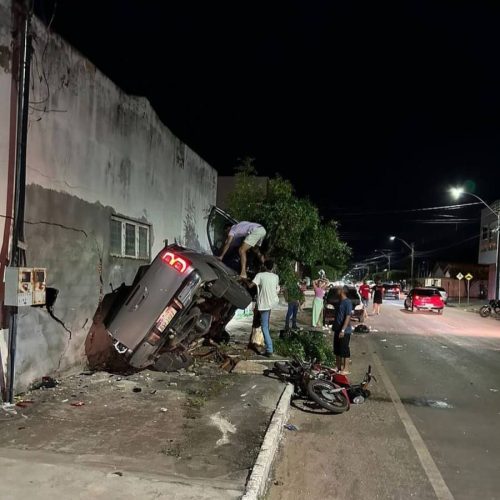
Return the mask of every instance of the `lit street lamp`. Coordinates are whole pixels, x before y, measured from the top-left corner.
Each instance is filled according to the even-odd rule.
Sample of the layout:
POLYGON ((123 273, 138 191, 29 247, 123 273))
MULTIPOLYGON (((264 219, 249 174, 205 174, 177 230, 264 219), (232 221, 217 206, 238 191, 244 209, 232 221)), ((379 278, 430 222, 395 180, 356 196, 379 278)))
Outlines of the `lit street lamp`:
POLYGON ((481 202, 489 211, 495 215, 497 219, 496 236, 496 261, 495 284, 495 297, 498 301, 500 297, 500 230, 500 208, 496 211, 480 197, 473 193, 466 191, 462 188, 451 188, 450 191, 454 199, 458 199, 462 194, 472 196, 481 202))
POLYGON ((397 239, 398 240, 405 244, 411 251, 411 270, 410 287, 413 287, 414 283, 413 284, 414 266, 414 243, 408 244, 404 239, 394 236, 390 236, 390 240, 393 241, 397 239))

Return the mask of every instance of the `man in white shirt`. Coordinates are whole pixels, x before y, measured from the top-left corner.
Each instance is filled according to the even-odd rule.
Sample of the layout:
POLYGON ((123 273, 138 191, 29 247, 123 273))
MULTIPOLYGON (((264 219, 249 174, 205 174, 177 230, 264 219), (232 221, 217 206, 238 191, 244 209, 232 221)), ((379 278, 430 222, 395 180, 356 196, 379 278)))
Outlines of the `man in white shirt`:
POLYGON ((270 335, 269 326, 271 309, 278 304, 279 300, 278 294, 279 290, 279 277, 272 270, 274 266, 274 261, 270 260, 266 260, 264 264, 266 271, 258 273, 255 277, 250 286, 257 286, 258 290, 256 306, 261 316, 261 325, 264 338, 266 351, 264 355, 271 358, 273 354, 273 347, 272 340, 270 335))
POLYGON ((222 260, 231 246, 238 245, 241 265, 240 277, 246 278, 247 251, 251 248, 263 259, 260 253, 259 249, 266 235, 266 231, 264 227, 256 223, 245 221, 243 221, 228 227, 228 235, 222 251, 218 258, 222 260))

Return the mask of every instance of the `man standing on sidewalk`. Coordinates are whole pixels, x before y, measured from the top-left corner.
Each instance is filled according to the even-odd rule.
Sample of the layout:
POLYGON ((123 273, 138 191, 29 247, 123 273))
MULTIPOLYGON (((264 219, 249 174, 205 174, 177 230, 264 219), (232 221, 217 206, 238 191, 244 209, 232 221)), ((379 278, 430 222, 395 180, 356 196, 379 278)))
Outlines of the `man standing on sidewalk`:
POLYGON ((273 345, 269 329, 271 309, 278 304, 279 300, 278 294, 279 290, 279 278, 276 274, 272 272, 274 265, 274 261, 270 260, 265 260, 264 266, 267 271, 258 273, 253 280, 250 286, 257 286, 258 290, 256 306, 260 313, 262 330, 264 337, 266 351, 264 355, 268 357, 272 357, 273 351, 273 345))
POLYGON ((292 329, 297 329, 297 314, 299 309, 301 305, 304 301, 304 295, 298 284, 296 279, 292 279, 289 283, 286 284, 284 292, 284 297, 287 302, 288 306, 285 322, 285 329, 287 332, 290 328, 290 319, 292 324, 292 329))
POLYGON ((364 312, 363 313, 364 319, 366 319, 368 315, 367 311, 368 311, 369 300, 371 291, 370 286, 368 285, 366 279, 360 287, 359 290, 361 296, 361 300, 364 308, 364 312))
POLYGON ((350 323, 352 308, 352 303, 347 297, 348 287, 344 286, 340 291, 340 302, 337 308, 334 322, 332 328, 334 332, 334 353, 336 357, 336 364, 337 368, 341 374, 346 375, 350 374, 348 368, 348 364, 350 357, 350 350, 349 346, 352 330, 350 323))

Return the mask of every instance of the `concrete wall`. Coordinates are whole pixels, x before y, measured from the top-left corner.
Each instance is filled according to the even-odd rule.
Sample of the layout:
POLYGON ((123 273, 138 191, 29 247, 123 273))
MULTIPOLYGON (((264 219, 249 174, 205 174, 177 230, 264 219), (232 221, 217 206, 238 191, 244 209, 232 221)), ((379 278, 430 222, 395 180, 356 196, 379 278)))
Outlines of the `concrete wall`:
MULTIPOLYGON (((209 250, 206 235, 206 212, 216 199, 217 172, 166 128, 145 98, 126 95, 91 63, 55 34, 48 35, 44 26, 35 20, 33 87, 30 99, 36 103, 30 112, 27 165, 26 232, 28 265, 48 267, 48 285, 58 289, 59 293, 54 312, 64 323, 67 330, 50 318, 45 309, 26 308, 21 311, 18 331, 17 389, 22 389, 34 379, 46 374, 85 365, 83 346, 101 295, 110 291, 109 283, 130 282, 142 261, 111 256, 109 250, 111 214, 119 214, 151 225, 152 257, 162 248, 164 239, 174 240, 196 249, 209 250)), ((5 132, 0 128, 0 168, 4 170, 5 132)), ((0 106, 5 106, 7 96, 1 79, 0 106)), ((1 67, 0 78, 10 81, 10 75, 1 67)), ((4 108, 0 108, 0 127, 4 125, 4 108)), ((5 30, 5 19, 0 16, 0 30, 5 30)), ((7 6, 7 0, 0 0, 0 5, 7 6)))

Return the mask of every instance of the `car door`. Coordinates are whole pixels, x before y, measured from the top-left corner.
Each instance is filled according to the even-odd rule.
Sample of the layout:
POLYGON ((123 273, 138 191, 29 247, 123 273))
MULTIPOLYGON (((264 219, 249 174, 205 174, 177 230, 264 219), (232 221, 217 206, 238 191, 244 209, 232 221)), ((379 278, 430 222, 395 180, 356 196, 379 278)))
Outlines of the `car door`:
POLYGON ((207 225, 207 236, 213 255, 219 255, 226 240, 226 236, 225 227, 228 225, 233 225, 239 222, 227 213, 218 207, 214 205, 209 214, 207 225))

